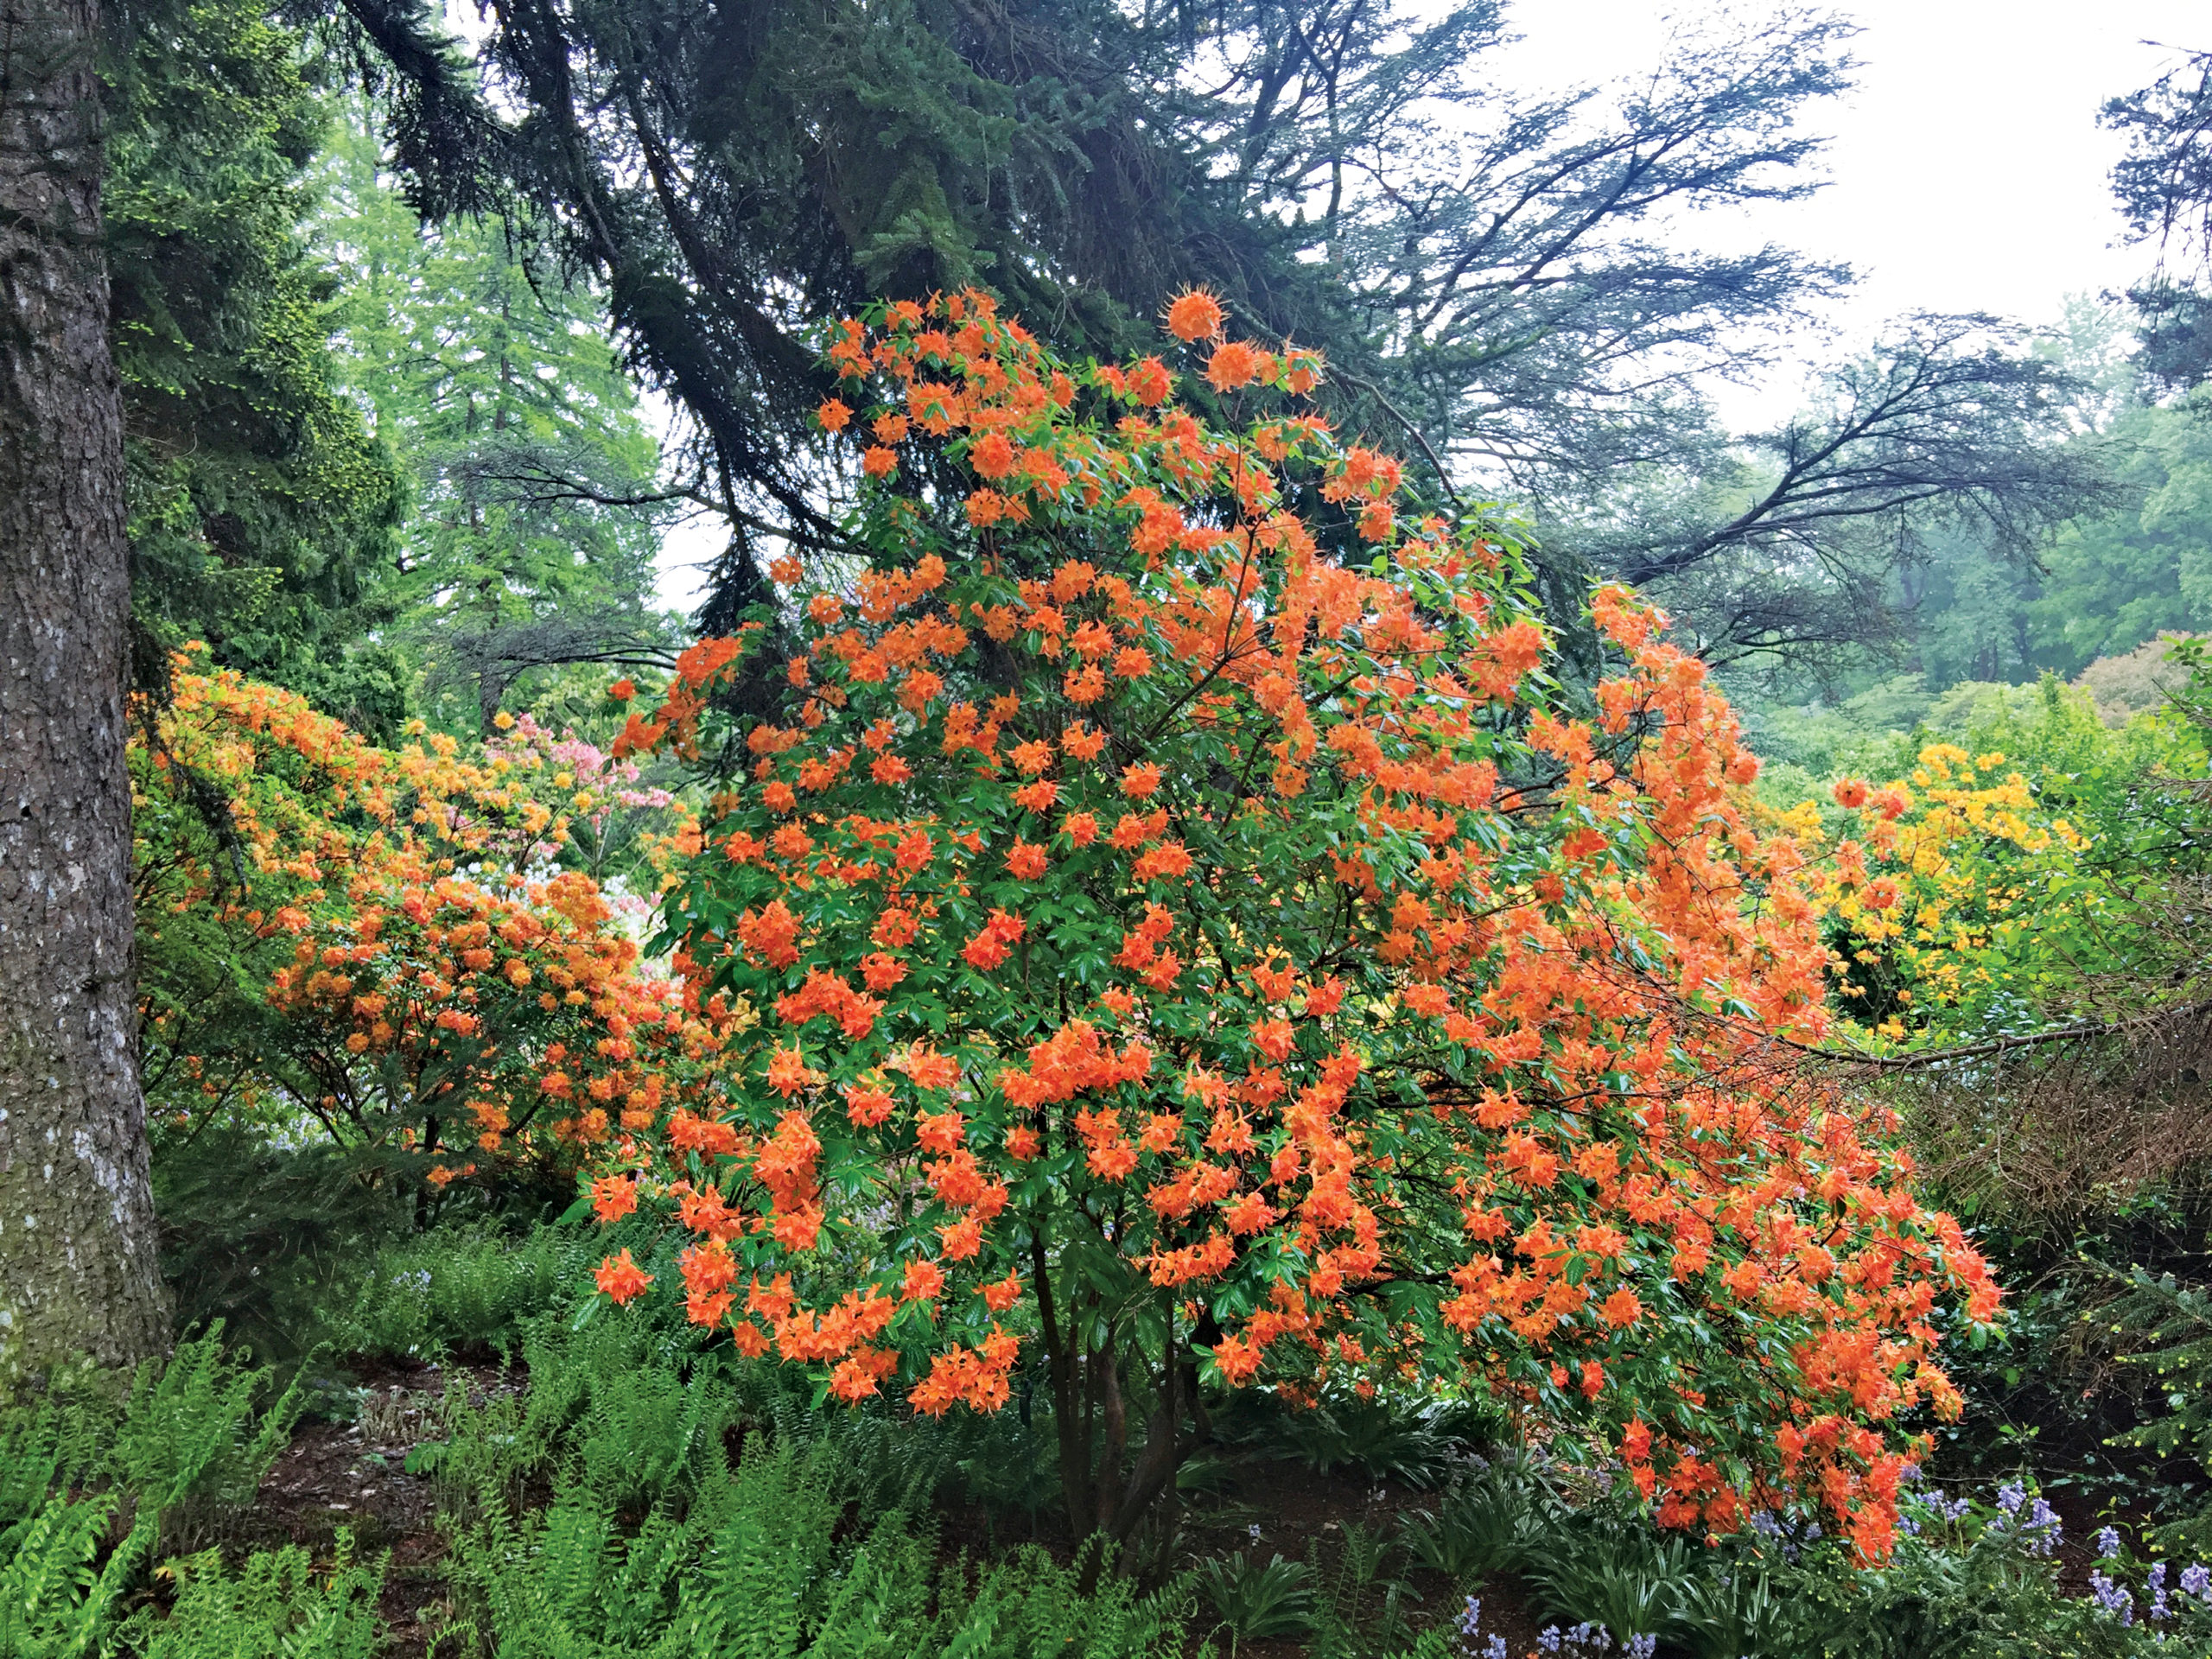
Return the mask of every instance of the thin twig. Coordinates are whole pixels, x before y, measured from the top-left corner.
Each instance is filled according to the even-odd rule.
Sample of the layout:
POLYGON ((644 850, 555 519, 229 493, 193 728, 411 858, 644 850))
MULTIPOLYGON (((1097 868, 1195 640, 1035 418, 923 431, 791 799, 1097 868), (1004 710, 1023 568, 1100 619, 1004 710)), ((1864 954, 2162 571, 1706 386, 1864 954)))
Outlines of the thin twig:
POLYGON ((2107 1021, 2085 1021, 2032 1034, 1991 1039, 1956 1047, 1935 1050, 1911 1055, 1885 1057, 1827 1049, 1769 1033, 1772 1039, 1807 1055, 1866 1069, 1892 1071, 1921 1069, 1947 1062, 2056 1043, 2086 1039, 2181 1018, 2212 1014, 2212 1000, 2181 1007, 2158 1009, 2121 1020, 2107 1021))

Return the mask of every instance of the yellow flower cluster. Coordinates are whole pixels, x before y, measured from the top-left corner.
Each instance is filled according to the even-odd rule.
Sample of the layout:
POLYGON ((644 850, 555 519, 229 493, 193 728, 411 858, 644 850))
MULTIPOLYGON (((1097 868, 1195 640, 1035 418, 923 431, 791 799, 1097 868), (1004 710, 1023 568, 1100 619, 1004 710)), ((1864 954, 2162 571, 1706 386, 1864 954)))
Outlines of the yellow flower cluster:
MULTIPOLYGON (((1827 879, 1812 897, 1831 938, 1833 975, 1846 1006, 1883 1038, 1897 1040, 1941 1011, 1985 998, 2026 972, 2030 931, 2049 938, 2102 900, 2080 865, 2088 841, 2068 819, 2047 810, 2026 777, 1999 752, 1971 753, 1952 743, 1933 743, 1921 749, 1910 774, 1879 788, 1849 778, 1834 785, 1834 799, 1856 822, 1826 859, 1827 879)), ((1821 810, 1808 800, 1783 815, 1784 825, 1807 846, 1821 838, 1821 810)))

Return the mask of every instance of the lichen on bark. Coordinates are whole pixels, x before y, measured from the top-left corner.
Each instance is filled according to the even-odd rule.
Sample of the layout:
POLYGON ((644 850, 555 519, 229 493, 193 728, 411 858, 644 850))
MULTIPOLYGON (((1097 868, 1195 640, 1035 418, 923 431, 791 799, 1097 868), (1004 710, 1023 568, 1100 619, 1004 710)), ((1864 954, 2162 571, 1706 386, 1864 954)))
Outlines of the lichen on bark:
POLYGON ((129 603, 120 390, 108 338, 109 288, 101 238, 102 119, 95 0, 0 0, 0 1387, 12 1391, 83 1363, 122 1367, 167 1349, 170 1332, 159 1267, 137 1057, 132 972, 133 906, 124 672, 129 603))

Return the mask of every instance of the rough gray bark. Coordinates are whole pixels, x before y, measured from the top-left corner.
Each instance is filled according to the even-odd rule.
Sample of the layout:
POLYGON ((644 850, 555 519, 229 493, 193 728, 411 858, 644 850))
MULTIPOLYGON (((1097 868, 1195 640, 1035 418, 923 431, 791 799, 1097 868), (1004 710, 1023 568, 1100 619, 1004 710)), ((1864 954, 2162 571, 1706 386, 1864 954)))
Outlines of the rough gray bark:
POLYGON ((159 1274, 135 1032, 130 802, 125 758, 125 652, 129 605, 120 387, 108 340, 109 285, 99 232, 103 143, 96 0, 0 0, 0 1395, 40 1382, 62 1366, 127 1364, 168 1347, 167 1302, 159 1274))

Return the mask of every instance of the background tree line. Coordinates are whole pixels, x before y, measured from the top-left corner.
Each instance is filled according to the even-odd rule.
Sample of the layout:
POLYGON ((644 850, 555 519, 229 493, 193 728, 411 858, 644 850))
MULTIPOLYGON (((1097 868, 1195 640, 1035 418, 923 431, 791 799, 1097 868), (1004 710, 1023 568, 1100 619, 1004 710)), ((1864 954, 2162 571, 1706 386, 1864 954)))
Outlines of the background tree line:
POLYGON ((1682 256, 1677 215, 1809 193, 1819 149, 1806 118, 1850 80, 1847 24, 1801 14, 1728 38, 1688 37, 1647 86, 1530 100, 1491 85, 1480 66, 1506 30, 1496 6, 1465 6, 1430 24, 1375 6, 1120 12, 1054 4, 1007 16, 1003 40, 952 11, 850 41, 798 12, 731 17, 690 3, 652 14, 497 12, 475 67, 422 15, 364 5, 292 33, 251 8, 193 10, 207 72, 140 92, 143 137, 119 137, 116 168, 152 175, 117 196, 118 335, 131 389, 137 605, 147 640, 207 636, 219 653, 388 731, 413 698, 474 695, 480 724, 512 677, 573 659, 641 664, 672 636, 649 615, 653 535, 677 506, 717 513, 731 537, 698 620, 711 625, 746 601, 757 550, 837 542, 838 467, 798 418, 825 390, 809 331, 865 296, 1009 272, 1009 296, 1076 350, 1111 348, 1185 283, 1211 283, 1258 327, 1328 353, 1339 422, 1411 446, 1441 500, 1507 500, 1532 520, 1562 594, 1585 572, 1626 576, 1666 602, 1713 658, 1785 667, 1779 690, 1855 684, 1930 639, 1930 685, 2081 669, 2190 620, 2198 601, 2188 421, 2145 392, 2118 314, 2074 315, 2050 339, 1989 317, 1910 318, 1808 388, 1804 412, 1770 434, 1722 430, 1707 394, 1851 279, 1776 248, 1726 258, 1682 256), (374 63, 380 99, 334 105, 317 83, 378 41, 419 48, 374 63), (668 397, 675 419, 664 458, 634 409, 633 376, 668 397), (563 140, 560 97, 597 113, 563 140))

